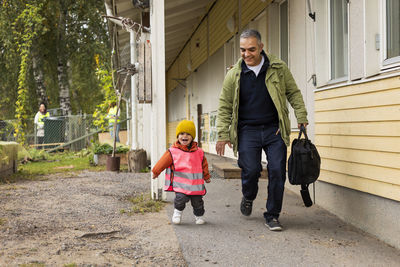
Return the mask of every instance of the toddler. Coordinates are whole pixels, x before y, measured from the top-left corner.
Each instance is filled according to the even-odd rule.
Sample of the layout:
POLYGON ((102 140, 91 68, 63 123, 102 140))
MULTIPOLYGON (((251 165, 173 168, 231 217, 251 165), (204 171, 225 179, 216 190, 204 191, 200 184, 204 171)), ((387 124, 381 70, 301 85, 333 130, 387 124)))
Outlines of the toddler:
POLYGON ((183 120, 177 126, 176 131, 177 141, 168 149, 157 163, 152 169, 153 175, 153 179, 159 176, 162 171, 166 169, 165 183, 164 188, 165 191, 175 191, 174 208, 172 219, 173 224, 180 224, 182 213, 186 204, 190 199, 192 206, 196 224, 205 224, 203 216, 205 212, 204 207, 204 203, 202 198, 206 193, 204 182, 210 183, 210 175, 208 169, 208 164, 206 158, 202 149, 198 147, 197 142, 193 141, 196 136, 196 130, 193 121, 183 120))

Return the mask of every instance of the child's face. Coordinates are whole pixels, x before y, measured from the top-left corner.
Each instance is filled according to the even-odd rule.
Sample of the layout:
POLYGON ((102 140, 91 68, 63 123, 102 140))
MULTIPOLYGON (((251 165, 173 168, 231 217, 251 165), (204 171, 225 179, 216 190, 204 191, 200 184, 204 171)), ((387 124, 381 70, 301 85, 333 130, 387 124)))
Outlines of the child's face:
POLYGON ((187 133, 180 133, 178 136, 178 141, 181 145, 185 145, 185 146, 189 145, 192 141, 193 139, 191 135, 187 133))

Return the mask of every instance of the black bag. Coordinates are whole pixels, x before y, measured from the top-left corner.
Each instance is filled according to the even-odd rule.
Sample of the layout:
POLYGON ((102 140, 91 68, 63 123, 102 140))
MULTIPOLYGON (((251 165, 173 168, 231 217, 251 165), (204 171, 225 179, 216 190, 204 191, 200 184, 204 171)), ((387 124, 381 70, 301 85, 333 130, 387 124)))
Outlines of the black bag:
POLYGON ((301 185, 301 195, 304 203, 306 207, 310 207, 313 204, 310 197, 308 189, 309 184, 314 183, 319 176, 320 172, 320 164, 321 162, 319 154, 315 146, 308 138, 305 127, 302 124, 299 134, 298 138, 293 140, 291 147, 291 154, 288 161, 288 172, 289 182, 294 185, 301 185), (304 134, 305 139, 301 139, 302 134, 304 134))

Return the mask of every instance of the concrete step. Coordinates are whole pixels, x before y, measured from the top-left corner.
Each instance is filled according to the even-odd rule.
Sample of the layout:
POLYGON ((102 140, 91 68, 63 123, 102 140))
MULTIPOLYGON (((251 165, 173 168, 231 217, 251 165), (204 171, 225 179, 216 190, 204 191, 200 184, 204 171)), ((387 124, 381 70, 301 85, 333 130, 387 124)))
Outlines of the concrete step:
MULTIPOLYGON (((212 163, 212 169, 215 170, 218 175, 219 176, 225 179, 240 179, 241 177, 241 170, 237 163, 225 162, 214 162, 216 163, 212 163)), ((260 179, 266 179, 267 177, 267 170, 263 168, 260 179)))

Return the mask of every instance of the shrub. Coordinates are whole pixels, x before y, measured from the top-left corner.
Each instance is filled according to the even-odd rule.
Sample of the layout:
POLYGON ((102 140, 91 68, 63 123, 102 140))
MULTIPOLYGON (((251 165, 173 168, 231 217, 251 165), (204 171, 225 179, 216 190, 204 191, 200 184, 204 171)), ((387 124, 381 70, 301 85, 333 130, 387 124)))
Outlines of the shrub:
MULTIPOLYGON (((95 144, 94 145, 94 154, 112 154, 113 148, 112 146, 106 143, 101 145, 97 143, 95 144)), ((116 149, 116 153, 125 153, 129 151, 129 148, 125 146, 117 146, 116 149)))

